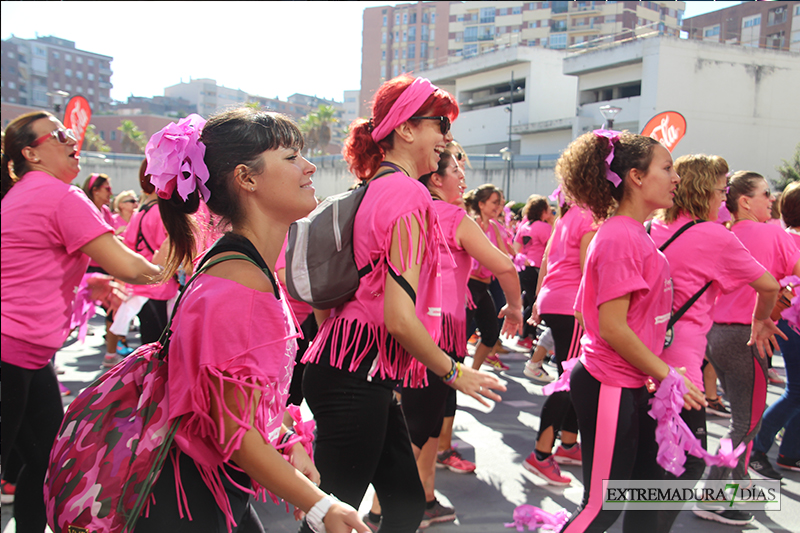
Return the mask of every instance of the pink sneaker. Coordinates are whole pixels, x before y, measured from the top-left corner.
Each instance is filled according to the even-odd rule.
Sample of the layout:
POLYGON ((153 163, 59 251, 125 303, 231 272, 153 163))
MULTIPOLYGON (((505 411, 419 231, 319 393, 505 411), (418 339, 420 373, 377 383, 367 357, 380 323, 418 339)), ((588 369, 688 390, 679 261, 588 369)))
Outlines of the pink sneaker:
POLYGON ((476 465, 470 461, 463 459, 458 451, 451 447, 451 448, 443 452, 437 454, 436 467, 439 468, 446 468, 453 472, 465 474, 474 472, 476 468, 476 465))
POLYGON ((487 356, 483 363, 484 364, 495 368, 501 370, 509 370, 508 366, 504 364, 496 354, 487 356))
POLYGON ((566 449, 560 444, 553 455, 553 457, 555 462, 560 464, 571 465, 582 465, 582 456, 580 443, 576 443, 572 448, 566 449))
POLYGON ((571 481, 569 477, 562 475, 559 467, 554 460, 552 455, 543 461, 539 461, 533 451, 523 463, 523 467, 530 472, 546 480, 550 485, 565 486, 570 485, 571 481))

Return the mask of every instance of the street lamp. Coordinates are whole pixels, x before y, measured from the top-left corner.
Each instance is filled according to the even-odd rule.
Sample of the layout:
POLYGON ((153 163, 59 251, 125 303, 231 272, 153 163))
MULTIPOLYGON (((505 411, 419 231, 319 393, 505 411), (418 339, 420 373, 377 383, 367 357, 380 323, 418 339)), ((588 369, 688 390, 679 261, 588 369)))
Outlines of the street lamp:
MULTIPOLYGON (((509 113, 508 136, 508 145, 500 151, 503 160, 507 162, 506 182, 504 187, 506 198, 510 198, 511 169, 513 153, 512 148, 512 132, 513 110, 513 101, 515 92, 523 91, 521 87, 515 88, 514 85, 514 74, 512 70, 509 88, 509 94, 508 105, 503 109, 509 113)), ((502 97, 498 100, 501 104, 505 103, 506 97, 502 97)))
POLYGON ((69 97, 69 93, 62 90, 58 90, 53 92, 47 92, 46 95, 51 97, 53 102, 55 114, 61 113, 61 106, 65 99, 69 97))
POLYGON ((605 121, 602 129, 611 129, 613 126, 614 119, 617 114, 621 111, 621 108, 607 104, 600 107, 599 110, 605 121))

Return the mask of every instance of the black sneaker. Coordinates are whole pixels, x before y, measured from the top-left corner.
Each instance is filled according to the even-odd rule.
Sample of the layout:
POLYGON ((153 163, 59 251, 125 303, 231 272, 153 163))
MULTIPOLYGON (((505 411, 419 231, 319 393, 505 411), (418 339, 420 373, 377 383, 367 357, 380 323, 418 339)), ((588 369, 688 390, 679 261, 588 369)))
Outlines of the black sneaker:
POLYGON ((710 400, 706 398, 708 405, 706 408, 706 412, 720 417, 727 418, 731 417, 730 411, 726 408, 721 399, 718 396, 715 400, 710 400))
POLYGON ((438 500, 434 500, 434 505, 430 508, 426 508, 424 514, 423 519, 419 525, 419 529, 423 529, 428 527, 432 524, 453 521, 457 518, 456 517, 454 508, 442 505, 438 500))
POLYGON ((749 465, 749 470, 756 474, 758 476, 765 479, 780 480, 782 479, 782 475, 780 474, 773 468, 764 452, 753 450, 751 454, 749 465))
POLYGON ((777 466, 781 468, 796 471, 800 471, 800 458, 789 458, 779 453, 779 456, 776 462, 777 466))
POLYGON ((730 510, 715 509, 709 506, 703 504, 699 504, 692 509, 693 513, 697 516, 704 519, 718 522, 729 525, 745 525, 753 521, 753 515, 747 512, 729 509, 730 510))

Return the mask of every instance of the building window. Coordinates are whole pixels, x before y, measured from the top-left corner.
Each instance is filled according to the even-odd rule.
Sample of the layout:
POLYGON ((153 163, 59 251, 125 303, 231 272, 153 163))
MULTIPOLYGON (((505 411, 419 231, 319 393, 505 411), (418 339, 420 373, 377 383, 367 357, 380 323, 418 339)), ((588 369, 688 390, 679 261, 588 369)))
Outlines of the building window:
POLYGON ((44 49, 40 47, 36 46, 35 48, 34 46, 34 55, 41 57, 46 57, 46 54, 44 49))
POLYGON ((435 30, 430 30, 430 34, 429 39, 431 41, 435 41, 435 30))
POLYGON ((766 47, 774 49, 783 49, 785 46, 785 32, 779 32, 767 35, 766 40, 766 47))
POLYGON ((70 69, 66 69, 65 68, 64 73, 66 77, 71 77, 72 75, 72 70, 70 69))
POLYGON ((393 73, 392 77, 397 77, 399 73, 398 70, 398 65, 394 65, 393 68, 393 73))
POLYGON ((711 27, 704 30, 704 37, 709 37, 718 36, 720 33, 720 25, 716 25, 711 27))
POLYGON ((478 49, 477 44, 469 44, 464 46, 463 51, 462 53, 463 57, 471 57, 477 55, 478 49))
POLYGON ((92 88, 88 88, 87 92, 89 95, 93 95, 94 93, 94 89, 92 88))
POLYGON ((76 78, 82 80, 83 78, 83 72, 81 71, 76 71, 75 74, 76 78))
POLYGON ((405 59, 407 58, 407 49, 403 49, 402 52, 402 58, 405 59))
POLYGON ((388 18, 387 15, 383 15, 383 21, 382 26, 386 27, 388 22, 388 18))
POLYGON ((435 24, 436 20, 436 13, 432 13, 431 16, 431 23, 434 24, 435 24))
POLYGON ((473 42, 477 41, 478 37, 478 26, 471 26, 466 28, 465 27, 464 36, 464 42, 473 42))
POLYGON ((492 40, 494 39, 495 27, 493 26, 480 26, 478 30, 478 40, 483 41, 492 40))
POLYGON ((387 66, 383 65, 381 67, 381 78, 385 79, 386 75, 386 67, 387 66))
POLYGON ((743 23, 743 28, 747 28, 760 25, 761 21, 761 17, 762 16, 758 15, 745 20, 744 18, 743 23))
POLYGON ((68 61, 72 61, 72 57, 71 54, 65 54, 65 60, 68 61))
POLYGON ((415 41, 416 39, 416 26, 413 26, 409 28, 408 40, 411 41, 415 41))
POLYGON ((800 42, 800 31, 793 31, 791 37, 791 42, 794 43, 800 42))
POLYGON ((490 7, 486 8, 480 8, 480 23, 493 23, 495 20, 495 7, 490 7))
POLYGON ((70 92, 72 91, 72 87, 71 84, 66 84, 64 88, 66 90, 64 91, 70 92))
POLYGON ((91 67, 92 66, 94 66, 94 60, 92 59, 88 59, 87 61, 87 65, 91 67))
POLYGON ((420 33, 421 33, 420 40, 423 41, 427 41, 428 39, 429 29, 428 31, 428 26, 422 25, 420 33))
POLYGON ((416 56, 415 51, 416 51, 415 44, 409 44, 408 47, 408 58, 413 60, 416 56))
POLYGON ((427 58, 428 50, 428 45, 426 42, 422 42, 420 46, 420 59, 422 59, 427 58))
POLYGON ((395 31, 394 34, 394 41, 396 42, 398 41, 398 37, 399 35, 398 31, 395 31))
POLYGON ((422 14, 422 18, 421 20, 423 24, 427 24, 429 20, 429 17, 427 12, 426 12, 422 14))
POLYGON ((778 7, 769 11, 768 21, 768 25, 781 24, 787 20, 786 7, 778 7))
POLYGON ((16 84, 14 82, 10 81, 8 83, 8 88, 10 89, 14 89, 16 88, 16 84))
POLYGON ((83 62, 83 58, 79 56, 76 57, 76 61, 78 64, 82 64, 83 62))
POLYGON ((402 34, 402 38, 403 42, 407 42, 407 31, 403 31, 402 34))
POLYGON ((416 24, 417 20, 416 21, 417 13, 415 12, 413 13, 411 13, 410 20, 410 24, 416 24))
POLYGON ((105 141, 105 132, 104 130, 100 130, 99 133, 99 137, 100 135, 101 140, 105 141))
POLYGON ((399 51, 400 50, 396 49, 394 51, 394 59, 397 60, 399 55, 399 51))
POLYGON ((566 44, 567 34, 550 34, 550 43, 549 47, 552 49, 562 49, 566 48, 566 44))
POLYGON ((54 51, 53 53, 53 57, 54 59, 58 59, 60 58, 60 54, 58 52, 54 51))
POLYGON ((508 9, 506 8, 500 8, 498 11, 498 15, 500 16, 504 16, 508 14, 508 9))
POLYGON ((521 6, 515 6, 517 7, 512 7, 512 14, 521 14, 522 8, 521 6))
POLYGON ((386 58, 386 51, 384 50, 382 50, 382 60, 385 60, 386 58))
POLYGON ((111 130, 110 133, 110 139, 111 141, 115 141, 116 139, 116 135, 117 131, 115 130, 111 130))
POLYGON ((383 33, 382 36, 382 44, 386 44, 386 38, 387 34, 385 33, 383 33))
POLYGON ((395 25, 399 25, 400 23, 400 14, 398 13, 399 14, 395 14, 395 25))
POLYGON ((408 15, 407 13, 403 13, 403 23, 404 25, 408 23, 408 15))

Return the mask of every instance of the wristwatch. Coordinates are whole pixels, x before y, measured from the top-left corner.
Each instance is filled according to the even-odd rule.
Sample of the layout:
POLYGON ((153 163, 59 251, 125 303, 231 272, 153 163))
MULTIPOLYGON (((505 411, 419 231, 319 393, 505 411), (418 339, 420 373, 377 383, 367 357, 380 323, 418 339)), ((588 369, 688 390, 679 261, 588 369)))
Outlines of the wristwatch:
POLYGON ((331 506, 335 503, 341 503, 335 496, 327 495, 317 502, 306 515, 306 520, 310 528, 316 533, 326 533, 326 529, 323 520, 331 506))

